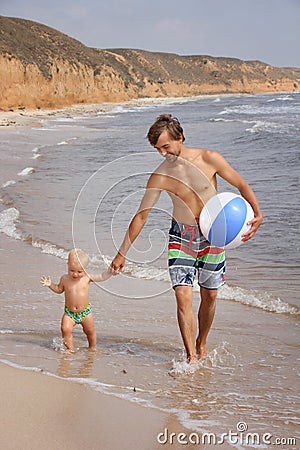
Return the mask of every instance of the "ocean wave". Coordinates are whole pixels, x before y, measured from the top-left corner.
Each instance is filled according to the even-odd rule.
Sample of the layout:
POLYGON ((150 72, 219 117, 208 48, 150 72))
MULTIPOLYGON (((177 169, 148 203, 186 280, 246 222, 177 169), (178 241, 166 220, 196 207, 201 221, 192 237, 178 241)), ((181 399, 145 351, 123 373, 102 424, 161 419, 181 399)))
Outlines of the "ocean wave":
POLYGON ((237 118, 233 119, 217 118, 213 118, 209 120, 211 121, 209 122, 217 122, 230 123, 234 123, 251 124, 256 124, 257 122, 258 121, 251 120, 239 119, 237 118))
POLYGON ((11 185, 16 184, 16 181, 14 180, 9 180, 3 184, 2 187, 3 188, 5 188, 11 185))
POLYGON ((38 153, 41 148, 45 147, 46 146, 42 145, 41 146, 33 148, 32 150, 33 156, 32 155, 31 159, 36 159, 40 157, 41 155, 42 154, 38 153))
POLYGON ((287 96, 276 97, 268 100, 267 102, 271 102, 280 101, 294 101, 294 98, 290 95, 285 95, 287 96))
POLYGON ((68 250, 64 248, 57 246, 56 244, 50 243, 46 241, 38 239, 34 239, 30 237, 26 238, 24 238, 24 241, 31 243, 33 247, 41 249, 41 252, 47 254, 58 257, 58 258, 66 260, 68 259, 68 250))
POLYGON ((272 297, 269 293, 265 292, 252 291, 237 287, 225 285, 219 289, 218 293, 218 297, 222 299, 234 301, 252 307, 258 308, 264 310, 268 312, 272 312, 282 314, 289 314, 296 315, 300 314, 300 310, 296 307, 293 306, 288 303, 283 301, 279 298, 272 297))
POLYGON ((35 239, 31 236, 26 235, 16 228, 19 221, 20 213, 16 208, 12 207, 7 209, 0 212, 0 231, 9 237, 17 240, 21 240, 28 243, 34 247, 41 249, 42 253, 50 254, 58 257, 62 259, 67 259, 68 254, 67 250, 52 243, 39 239, 35 239))
POLYGON ((32 167, 29 167, 25 168, 20 172, 17 174, 20 176, 26 176, 31 174, 35 172, 35 169, 32 167))
POLYGON ((17 230, 16 226, 16 222, 18 221, 20 213, 19 212, 16 208, 12 207, 0 212, 0 231, 8 236, 18 240, 23 238, 22 237, 21 233, 17 230))
POLYGON ((245 105, 240 105, 228 107, 218 113, 220 115, 234 114, 251 115, 283 115, 287 113, 291 115, 291 112, 300 113, 300 105, 295 104, 294 106, 287 106, 281 105, 277 106, 270 104, 266 106, 256 106, 244 104, 245 105))
POLYGON ((250 120, 234 118, 234 119, 217 118, 213 118, 209 120, 216 123, 220 122, 225 123, 239 123, 247 125, 252 125, 251 127, 247 127, 245 131, 252 133, 259 133, 263 132, 268 133, 278 133, 282 134, 284 133, 288 133, 296 129, 296 124, 286 123, 281 122, 279 123, 262 120, 250 120))
POLYGON ((247 128, 246 131, 253 133, 258 133, 262 132, 271 133, 283 133, 288 132, 291 127, 293 127, 293 125, 263 121, 264 120, 257 120, 259 121, 255 121, 254 125, 250 128, 247 128))

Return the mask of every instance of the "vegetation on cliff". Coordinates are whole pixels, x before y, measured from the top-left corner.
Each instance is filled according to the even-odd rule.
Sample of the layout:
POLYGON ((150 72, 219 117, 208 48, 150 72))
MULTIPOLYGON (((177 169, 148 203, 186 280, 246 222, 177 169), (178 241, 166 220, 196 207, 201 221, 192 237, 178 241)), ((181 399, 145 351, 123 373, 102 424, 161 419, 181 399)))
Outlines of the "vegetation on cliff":
POLYGON ((176 54, 161 53, 132 49, 99 49, 89 48, 78 41, 47 26, 28 20, 0 16, 0 106, 2 110, 18 108, 28 108, 61 107, 76 103, 94 103, 108 101, 124 101, 136 98, 147 97, 185 96, 216 93, 249 93, 300 90, 300 68, 276 68, 259 61, 243 61, 238 59, 206 56, 180 56, 176 54))

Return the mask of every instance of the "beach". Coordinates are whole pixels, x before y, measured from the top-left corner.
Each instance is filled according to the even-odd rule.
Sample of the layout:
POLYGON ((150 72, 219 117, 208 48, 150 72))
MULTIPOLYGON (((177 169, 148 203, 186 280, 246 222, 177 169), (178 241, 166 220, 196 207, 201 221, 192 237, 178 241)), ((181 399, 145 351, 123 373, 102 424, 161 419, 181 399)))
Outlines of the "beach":
POLYGON ((101 394, 94 394, 90 389, 75 382, 68 382, 41 374, 17 369, 1 364, 0 368, 1 378, 1 445, 8 450, 56 450, 81 449, 94 450, 99 449, 108 450, 120 448, 127 450, 137 449, 154 450, 162 447, 157 443, 157 436, 164 428, 169 418, 165 414, 134 405, 124 400, 118 399, 101 394))
MULTIPOLYGON (((6 449, 51 449, 77 448, 113 450, 117 449, 198 448, 194 443, 164 442, 164 432, 203 435, 210 432, 219 437, 230 430, 241 432, 240 423, 246 424, 247 431, 263 436, 265 432, 282 439, 296 438, 299 419, 298 377, 299 307, 299 264, 296 257, 298 221, 294 201, 298 176, 295 166, 299 120, 299 94, 275 94, 271 96, 215 96, 161 101, 148 99, 116 105, 112 104, 81 105, 61 110, 12 111, 0 114, 1 157, 0 250, 2 258, 0 339, 2 384, 1 439, 6 449), (149 121, 165 110, 183 118, 191 147, 201 135, 207 148, 219 148, 249 180, 262 205, 265 221, 252 243, 228 254, 227 285, 219 292, 216 317, 209 338, 209 355, 192 368, 186 363, 177 323, 173 292, 170 286, 166 264, 166 243, 169 218, 165 198, 158 206, 121 275, 91 288, 97 335, 97 353, 89 352, 81 327, 75 327, 74 338, 77 351, 71 355, 65 354, 60 337, 60 321, 63 310, 63 298, 40 286, 40 276, 50 274, 56 282, 66 270, 67 251, 75 244, 89 251, 91 272, 102 271, 110 262, 123 235, 126 225, 136 208, 149 172, 159 160, 155 152, 150 152, 144 137, 149 121)), ((222 445, 205 444, 197 446, 206 450, 216 447, 241 450, 250 446, 226 440, 222 445)), ((297 449, 297 445, 276 444, 276 448, 297 449)), ((198 290, 194 287, 195 312, 198 306, 198 290)))

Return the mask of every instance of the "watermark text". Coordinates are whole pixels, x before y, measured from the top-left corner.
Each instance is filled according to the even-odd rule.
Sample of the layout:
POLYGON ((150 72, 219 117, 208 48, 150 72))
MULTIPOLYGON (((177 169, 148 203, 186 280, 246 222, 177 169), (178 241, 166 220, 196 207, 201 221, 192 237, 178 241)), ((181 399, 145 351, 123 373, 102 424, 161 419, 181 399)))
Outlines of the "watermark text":
POLYGON ((248 426, 246 422, 238 422, 236 426, 236 431, 230 429, 228 432, 219 434, 207 432, 201 434, 196 432, 187 433, 183 432, 170 432, 168 428, 166 428, 157 435, 157 442, 162 445, 171 445, 175 444, 186 445, 190 444, 193 445, 221 445, 225 443, 229 443, 235 445, 270 445, 274 446, 279 445, 286 445, 290 447, 296 446, 297 440, 295 437, 279 437, 267 432, 262 434, 248 431, 248 426))

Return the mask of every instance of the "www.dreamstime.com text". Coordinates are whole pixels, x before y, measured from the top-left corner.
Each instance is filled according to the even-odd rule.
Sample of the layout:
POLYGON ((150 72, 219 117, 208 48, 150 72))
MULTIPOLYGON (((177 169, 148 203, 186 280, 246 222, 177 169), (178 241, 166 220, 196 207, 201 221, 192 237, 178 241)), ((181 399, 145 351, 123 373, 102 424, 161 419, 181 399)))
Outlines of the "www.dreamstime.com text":
POLYGON ((170 432, 167 427, 161 432, 157 434, 157 442, 162 445, 173 445, 177 444, 182 445, 221 445, 225 443, 229 443, 233 445, 268 445, 277 446, 282 445, 296 448, 297 440, 295 437, 279 437, 267 432, 262 434, 248 431, 248 426, 246 422, 238 422, 236 426, 237 431, 230 430, 224 433, 218 434, 206 432, 201 434, 194 432, 189 433, 183 432, 170 432))

